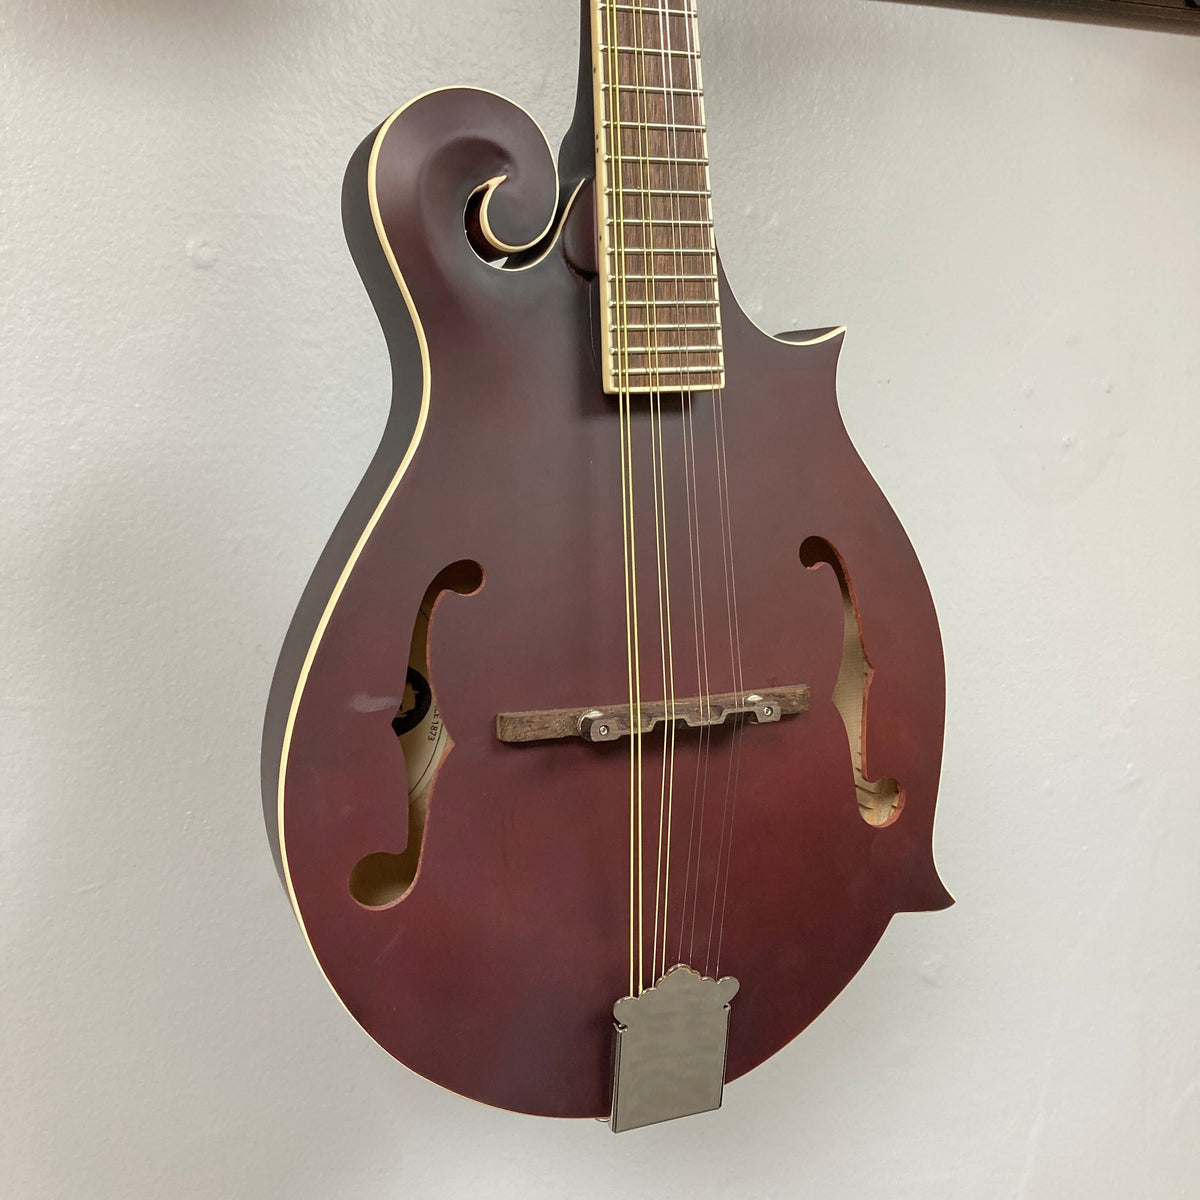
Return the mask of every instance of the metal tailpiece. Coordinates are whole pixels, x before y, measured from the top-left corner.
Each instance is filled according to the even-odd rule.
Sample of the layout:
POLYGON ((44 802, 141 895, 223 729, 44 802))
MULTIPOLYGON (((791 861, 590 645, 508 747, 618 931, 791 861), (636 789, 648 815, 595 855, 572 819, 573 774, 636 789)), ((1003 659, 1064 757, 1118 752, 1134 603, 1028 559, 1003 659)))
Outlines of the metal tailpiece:
POLYGON ((655 985, 636 997, 630 996, 617 1001, 613 1010, 616 1028, 611 1129, 617 1133, 719 1108, 722 1103, 730 1004, 740 985, 734 977, 711 979, 680 963, 669 970, 655 985))

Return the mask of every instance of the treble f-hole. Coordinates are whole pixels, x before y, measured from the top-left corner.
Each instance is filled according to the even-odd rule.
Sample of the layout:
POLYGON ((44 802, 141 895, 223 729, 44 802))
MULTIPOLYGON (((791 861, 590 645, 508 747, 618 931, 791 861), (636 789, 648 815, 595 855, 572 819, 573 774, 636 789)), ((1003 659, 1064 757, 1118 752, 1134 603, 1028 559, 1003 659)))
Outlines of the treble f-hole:
POLYGON ((841 717, 847 734, 859 813, 868 824, 878 827, 889 825, 899 817, 904 801, 904 793, 896 779, 888 777, 872 782, 865 778, 863 770, 868 698, 872 666, 866 650, 861 620, 855 602, 852 583, 843 558, 825 538, 810 537, 801 545, 800 558, 806 567, 815 568, 827 565, 834 570, 841 590, 844 617, 842 660, 832 699, 841 717))
POLYGON ((435 608, 442 594, 449 591, 466 596, 480 591, 485 576, 478 562, 461 560, 446 567, 430 582, 414 620, 402 703, 392 722, 392 733, 399 738, 405 758, 407 795, 407 842, 400 854, 381 850, 358 859, 350 873, 348 883, 350 894, 359 904, 369 908, 386 907, 402 899, 415 882, 419 870, 426 825, 438 769, 453 745, 438 710, 428 662, 429 629, 435 608))

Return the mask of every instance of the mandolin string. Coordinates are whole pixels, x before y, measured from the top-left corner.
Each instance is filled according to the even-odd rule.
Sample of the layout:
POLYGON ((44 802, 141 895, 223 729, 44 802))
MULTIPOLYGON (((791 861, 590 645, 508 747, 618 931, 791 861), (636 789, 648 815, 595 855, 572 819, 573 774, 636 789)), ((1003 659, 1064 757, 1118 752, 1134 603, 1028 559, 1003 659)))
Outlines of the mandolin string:
MULTIPOLYGON (((671 610, 669 586, 669 559, 666 541, 666 520, 664 515, 664 556, 668 562, 667 583, 668 644, 671 652, 670 680, 671 710, 666 732, 670 739, 668 799, 666 841, 663 853, 664 863, 661 975, 665 975, 667 968, 672 850, 674 826, 674 800, 677 717, 671 610)), ((663 125, 670 125, 673 118, 669 90, 673 83, 670 25, 663 8, 668 0, 658 0, 658 43, 663 99, 663 125)), ((664 200, 671 223, 668 227, 671 249, 677 249, 674 224, 675 196, 669 193, 664 200)), ((668 192, 676 192, 678 184, 677 166, 670 161, 667 168, 668 192)), ((665 462, 665 452, 660 394, 658 432, 660 462, 665 462)), ((675 252, 672 256, 672 273, 677 281, 680 274, 680 256, 675 252)), ((658 251, 651 227, 651 247, 656 261, 658 251)), ((666 509, 665 469, 664 469, 663 492, 664 514, 666 509)), ((663 144, 666 148, 670 138, 664 129, 663 144)), ((669 147, 661 158, 672 159, 669 147)), ((672 351, 678 368, 680 353, 672 351)), ((651 143, 651 134, 647 130, 647 150, 651 143)), ((681 391, 681 409, 687 393, 681 391)))
MULTIPOLYGON (((700 687, 703 722, 697 749, 697 778, 693 798, 693 822, 696 826, 695 849, 695 874, 692 888, 688 960, 694 962, 701 878, 704 855, 706 817, 710 759, 712 748, 712 678, 708 657, 707 632, 701 551, 700 484, 695 442, 695 417, 694 394, 689 394, 687 429, 695 522, 697 573, 700 618, 699 638, 702 651, 703 681, 700 687), (695 791, 699 792, 699 821, 695 821, 695 791)), ((683 14, 687 40, 688 90, 692 97, 691 133, 703 147, 703 108, 698 94, 697 77, 699 51, 695 8, 688 8, 683 14)), ((711 210, 700 197, 697 204, 698 228, 707 242, 707 250, 712 248, 711 210)), ((677 156, 679 143, 678 130, 672 129, 677 156)), ((688 367, 693 364, 690 349, 686 355, 688 367)), ((692 842, 689 838, 689 871, 692 852, 692 842)), ((687 327, 685 304, 683 324, 687 327)), ((682 196, 677 199, 682 211, 682 196)))
MULTIPOLYGON (((713 427, 716 478, 731 669, 734 690, 743 700, 744 683, 737 604, 736 572, 733 554, 732 513, 728 481, 726 438, 723 409, 723 388, 713 388, 712 393, 713 427)), ((735 816, 744 720, 736 717, 729 751, 725 792, 713 879, 713 895, 706 948, 705 973, 709 971, 713 956, 713 938, 718 895, 723 894, 721 912, 721 938, 723 934, 727 897, 733 820, 735 816)), ((690 80, 694 107, 698 119, 703 114, 702 69, 699 59, 699 33, 692 28, 697 16, 693 8, 688 21, 689 45, 689 62, 694 72, 690 80)), ((698 894, 700 884, 700 862, 698 860, 696 886, 698 894)), ((716 275, 715 247, 711 262, 716 275)), ((695 935, 695 919, 693 915, 693 940, 695 935)), ((709 200, 711 216, 711 191, 709 200)))
MULTIPOLYGON (((693 618, 696 629, 698 691, 702 723, 697 748, 696 776, 694 782, 684 895, 684 916, 680 932, 680 958, 688 917, 689 898, 691 931, 687 961, 694 961, 696 923, 704 840, 709 763, 712 735, 711 675, 709 670, 705 614, 699 493, 700 488, 695 447, 695 416, 694 393, 688 392, 686 399, 685 469, 690 467, 692 507, 688 517, 694 517, 695 551, 695 580, 693 584, 693 618), (689 897, 687 885, 692 871, 693 844, 695 848, 695 880, 689 897)), ((685 53, 688 69, 689 91, 695 91, 696 40, 693 36, 694 10, 685 8, 682 13, 687 42, 685 53)), ((691 133, 696 138, 701 124, 698 102, 693 95, 691 133)), ((670 122, 674 158, 678 159, 679 140, 677 121, 670 122)), ((679 213, 678 238, 683 242, 682 196, 677 194, 675 200, 679 213)), ((684 304, 682 323, 685 342, 688 334, 687 308, 684 304)), ((691 350, 685 353, 685 365, 691 368, 691 350)), ((700 223, 697 227, 703 238, 705 226, 700 223)), ((703 220, 703 200, 697 206, 703 220)))
MULTIPOLYGON (((630 552, 634 593, 635 639, 638 648, 633 735, 637 748, 637 826, 638 984, 639 994, 645 990, 645 895, 644 742, 640 662, 640 639, 637 632, 638 594, 636 579, 637 539, 631 535, 630 552)), ((618 63, 616 86, 619 106, 623 89, 632 92, 631 128, 637 142, 633 154, 633 162, 639 182, 642 168, 640 101, 635 66, 628 83, 622 81, 619 62, 623 46, 618 30, 614 50, 618 63)), ((636 461, 633 449, 633 404, 636 393, 631 357, 636 348, 631 345, 627 303, 625 315, 625 362, 631 507, 635 483, 636 461)), ((629 183, 623 178, 626 164, 623 159, 621 168, 623 196, 621 209, 622 227, 622 269, 625 273, 627 301, 629 278, 629 254, 637 252, 637 247, 628 245, 626 225, 633 226, 643 219, 642 208, 645 198, 638 182, 630 188, 639 207, 638 216, 630 218, 625 211, 624 190, 629 183)), ((628 11, 631 30, 637 28, 637 3, 629 5, 628 11)), ((647 282, 643 279, 640 303, 647 312, 645 290, 647 282)), ((633 295, 633 306, 638 306, 639 296, 633 295)), ((632 272, 635 282, 639 273, 632 272)))
POLYGON ((684 960, 683 945, 686 934, 690 907, 694 923, 695 901, 691 888, 693 849, 697 841, 697 812, 699 812, 699 835, 702 842, 705 798, 707 787, 707 746, 710 736, 711 703, 707 699, 709 674, 705 627, 703 565, 701 553, 697 479, 695 472, 693 404, 690 392, 683 399, 681 434, 689 540, 689 559, 698 707, 701 724, 699 732, 689 823, 677 954, 679 962, 684 960))
MULTIPOLYGON (((735 728, 732 751, 732 797, 730 805, 728 837, 725 852, 725 868, 722 888, 721 911, 714 974, 719 975, 726 916, 734 823, 737 811, 744 726, 747 719, 744 715, 735 728)), ((730 574, 732 594, 732 622, 738 691, 744 695, 745 691, 738 608, 736 577, 727 460, 727 440, 725 434, 722 396, 719 401, 721 440, 721 468, 723 477, 726 508, 728 515, 730 574)))
MULTIPOLYGON (((723 388, 713 392, 714 450, 722 528, 722 550, 726 595, 727 623, 731 669, 734 689, 744 700, 744 685, 737 604, 736 573, 733 548, 732 517, 727 465, 727 445, 723 409, 723 388)), ((721 899, 721 921, 714 970, 718 972, 727 904, 733 827, 736 810, 745 715, 736 718, 730 744, 721 827, 713 885, 713 892, 706 952, 706 975, 712 961, 718 899, 721 899)))
MULTIPOLYGON (((745 702, 745 688, 738 607, 731 493, 729 487, 727 456, 727 440, 724 417, 723 387, 713 392, 714 416, 714 440, 717 450, 718 492, 722 509, 723 557, 727 562, 726 580, 731 666, 740 704, 745 702)), ((721 914, 714 973, 719 974, 727 907, 734 821, 736 817, 744 731, 747 717, 743 714, 736 718, 731 738, 729 766, 727 770, 726 795, 718 853, 707 952, 711 955, 718 889, 721 894, 721 914), (724 852, 724 873, 720 870, 724 852)), ((698 66, 697 89, 702 91, 702 68, 698 66)), ((714 254, 713 273, 717 274, 714 254)), ((706 975, 708 971, 708 958, 706 954, 706 975)))
MULTIPOLYGON (((704 712, 704 691, 700 661, 702 597, 697 594, 698 554, 698 513, 694 512, 695 495, 688 449, 687 432, 692 403, 691 386, 680 388, 680 424, 687 521, 692 616, 697 682, 696 693, 700 727, 689 817, 684 876, 680 907, 677 961, 683 961, 682 946, 686 930, 693 841, 700 774, 700 751, 705 735, 704 712)), ((683 276, 683 256, 680 252, 686 245, 683 220, 676 94, 664 100, 664 155, 670 162, 670 243, 673 250, 673 270, 677 280, 683 276)), ((669 0, 660 0, 660 8, 668 11, 660 14, 660 42, 664 47, 664 78, 669 71, 673 92, 675 88, 675 62, 677 55, 675 44, 669 0)), ((686 305, 676 305, 677 343, 682 349, 689 344, 686 305)), ((682 365, 681 378, 690 384, 691 355, 687 349, 675 352, 682 365)), ((677 300, 683 286, 677 282, 677 300)))
MULTIPOLYGON (((628 40, 618 38, 615 50, 619 60, 621 53, 630 54, 632 62, 628 76, 624 78, 618 73, 618 89, 632 92, 632 131, 635 141, 631 166, 635 167, 633 190, 638 211, 636 216, 625 218, 631 227, 644 226, 647 197, 642 145, 644 118, 642 114, 642 87, 639 77, 637 46, 641 15, 641 0, 632 0, 627 9, 630 34, 628 40)), ((659 523, 657 484, 654 479, 654 442, 651 416, 651 479, 653 491, 656 549, 656 591, 661 603, 661 562, 657 561, 659 545, 658 537, 659 523)), ((643 325, 649 326, 650 310, 648 299, 649 280, 643 262, 643 271, 631 273, 635 282, 639 283, 643 294, 633 296, 635 304, 640 300, 646 315, 643 325)), ((638 350, 646 359, 647 365, 643 370, 649 371, 650 356, 647 350, 633 345, 627 329, 626 340, 630 355, 638 350)), ((638 254, 639 245, 626 243, 625 269, 628 273, 630 268, 629 256, 638 254)), ((643 873, 645 869, 645 849, 642 831, 639 824, 639 855, 643 873)), ((635 388, 631 365, 628 369, 631 407, 635 388)), ((632 552, 636 556, 637 546, 635 541, 632 552)), ((635 467, 631 457, 631 471, 635 467)), ((662 625, 660 612, 660 638, 662 625)))
MULTIPOLYGON (((647 206, 649 220, 644 224, 643 256, 650 264, 648 273, 654 276, 654 374, 651 382, 654 414, 653 433, 657 440, 657 482, 661 512, 662 593, 660 599, 660 621, 665 614, 664 663, 664 693, 667 700, 663 743, 665 808, 660 798, 658 862, 661 873, 661 888, 656 877, 655 972, 660 978, 666 971, 669 911, 671 851, 674 816, 674 798, 677 704, 676 699, 668 532, 665 446, 663 433, 662 386, 663 377, 657 313, 657 248, 655 242, 653 198, 647 206), (662 901, 661 930, 661 961, 658 954, 659 934, 658 897, 661 891, 662 901)), ((643 82, 646 86, 644 109, 646 120, 643 143, 647 180, 653 180, 650 163, 665 157, 652 154, 649 67, 651 63, 644 16, 640 40, 643 82)), ((667 49, 670 33, 664 34, 662 0, 658 0, 657 12, 659 24, 659 60, 663 101, 663 125, 669 124, 669 90, 672 80, 667 49)), ((676 269, 673 276, 678 297, 680 271, 676 269)), ((664 196, 664 202, 671 211, 672 195, 664 196)), ((677 268, 679 254, 674 256, 677 268)))
MULTIPOLYGON (((648 147, 650 115, 645 26, 645 10, 641 0, 634 4, 632 37, 626 52, 632 56, 638 126, 640 225, 640 276, 647 313, 643 368, 649 393, 650 456, 655 535, 656 595, 658 608, 661 677, 665 719, 669 719, 668 706, 668 622, 664 610, 664 548, 665 538, 660 440, 657 429, 661 424, 661 397, 657 395, 657 385, 661 380, 657 342, 657 282, 653 254, 646 250, 653 240, 653 178, 648 147)), ((654 917, 651 950, 651 984, 657 978, 658 936, 662 882, 662 856, 668 773, 667 740, 664 728, 655 870, 654 917)))
POLYGON ((695 468, 694 439, 694 418, 690 395, 684 417, 683 446, 686 483, 689 479, 689 529, 694 528, 694 539, 689 546, 693 585, 693 626, 696 638, 696 669, 701 725, 698 742, 689 827, 678 954, 683 962, 683 944, 687 931, 690 908, 692 934, 688 954, 689 962, 693 954, 698 877, 706 807, 708 763, 711 732, 710 678, 706 639, 706 626, 698 499, 698 481, 695 468), (691 889, 693 848, 696 853, 697 890, 691 889))
MULTIPOLYGON (((731 666, 733 662, 732 606, 731 597, 725 498, 720 462, 720 424, 718 418, 717 393, 715 389, 711 397, 712 409, 716 485, 720 527, 725 607, 731 666)), ((705 974, 708 974, 712 949, 712 939, 716 900, 719 891, 720 871, 724 853, 726 823, 728 816, 732 770, 732 753, 728 752, 726 759, 726 776, 724 797, 721 812, 716 861, 713 878, 713 897, 706 945, 705 974)), ((731 689, 736 691, 736 677, 731 680, 731 689)))
POLYGON ((638 742, 633 719, 635 714, 636 612, 636 586, 631 576, 632 492, 628 382, 628 300, 624 266, 624 185, 623 140, 617 55, 613 48, 618 43, 616 7, 608 3, 608 83, 601 82, 602 95, 607 90, 607 105, 601 104, 602 119, 606 108, 609 115, 609 156, 611 168, 607 184, 614 199, 610 219, 613 223, 611 276, 613 312, 604 316, 615 328, 620 449, 623 552, 630 731, 630 853, 629 889, 630 995, 641 994, 637 970, 641 931, 641 910, 638 901, 640 874, 638 831, 638 742), (620 379, 624 360, 626 380, 620 379))
POLYGON ((698 481, 695 470, 693 410, 689 394, 684 414, 683 443, 685 482, 688 492, 689 554, 692 577, 693 627, 695 635, 697 688, 701 725, 699 734, 688 837, 682 912, 680 920, 678 957, 683 960, 683 943, 687 930, 689 899, 692 919, 692 942, 689 946, 689 961, 692 955, 694 941, 696 893, 690 890, 694 845, 696 849, 697 886, 699 867, 699 849, 702 844, 707 790, 708 749, 711 736, 711 704, 708 698, 709 680, 698 498, 698 481))
POLYGON ((666 619, 667 680, 668 703, 663 748, 666 764, 666 791, 665 842, 663 834, 664 818, 660 807, 659 857, 663 865, 662 898, 662 960, 658 972, 660 976, 666 973, 667 936, 669 909, 671 851, 674 814, 675 763, 677 732, 677 709, 671 600, 666 491, 665 454, 661 392, 655 392, 660 491, 663 516, 662 530, 663 578, 663 603, 666 619))
MULTIPOLYGON (((658 41, 663 101, 663 161, 667 162, 668 194, 665 200, 668 211, 668 229, 676 303, 674 307, 677 329, 673 331, 678 346, 687 346, 686 306, 681 305, 683 284, 683 241, 678 144, 674 98, 674 46, 667 0, 658 0, 658 41)), ((665 860, 661 970, 665 974, 667 961, 670 906, 670 878, 675 819, 673 801, 677 727, 673 718, 669 726, 671 775, 667 821, 665 860)), ((695 557, 686 441, 683 441, 685 502, 688 524, 689 565, 691 578, 694 637, 698 637, 696 629, 695 557)), ((677 349, 672 351, 682 381, 687 382, 691 353, 677 349)), ((690 842, 693 829, 689 828, 688 861, 684 884, 684 902, 680 923, 680 957, 686 908, 687 886, 690 874, 690 842)), ((681 433, 690 401, 690 390, 680 384, 681 433)), ((676 717, 673 662, 672 657, 672 718, 676 717)), ((659 438, 661 456, 663 440, 660 406, 659 438)), ((694 823, 695 794, 693 794, 692 827, 694 823)), ((701 692, 698 673, 697 695, 701 692)), ((670 611, 668 592, 668 620, 670 611)))
MULTIPOLYGON (((674 636, 671 595, 666 476, 666 460, 662 400, 662 378, 658 323, 657 251, 655 240, 653 201, 651 197, 643 241, 654 281, 654 348, 655 376, 653 381, 658 467, 658 483, 662 516, 662 545, 663 579, 662 611, 665 616, 666 682, 666 717, 663 746, 666 774, 665 815, 660 804, 660 824, 658 860, 662 865, 662 889, 661 961, 656 969, 660 976, 666 972, 671 853, 674 817, 675 761, 678 717, 674 656, 674 636)), ((643 140, 648 174, 651 160, 650 104, 648 93, 644 104, 647 120, 643 140)), ((642 25, 643 77, 648 80, 649 55, 645 53, 645 24, 642 25)), ((662 81, 665 123, 669 75, 664 73, 662 81)), ((661 53, 663 44, 660 36, 660 58, 665 64, 666 56, 661 53)), ((668 195, 663 199, 669 210, 672 198, 668 195)), ((656 948, 657 952, 658 923, 656 918, 656 948)))
MULTIPOLYGON (((622 326, 627 465, 629 495, 630 535, 629 552, 633 625, 634 675, 633 741, 636 763, 636 874, 638 995, 646 988, 644 960, 645 941, 644 930, 645 916, 644 749, 642 679, 640 658, 639 593, 637 578, 637 542, 634 516, 635 472, 633 405, 634 400, 629 333, 629 265, 628 261, 625 164, 623 146, 620 168, 621 190, 620 212, 621 238, 621 270, 623 282, 624 308, 621 319, 622 326)), ((624 119, 621 108, 621 83, 619 59, 619 26, 614 54, 616 61, 616 100, 622 132, 624 119)))
MULTIPOLYGON (((724 538, 723 554, 728 564, 726 582, 730 657, 736 690, 744 696, 744 683, 738 612, 731 501, 728 479, 727 458, 727 444, 723 408, 723 395, 719 390, 714 396, 714 442, 720 494, 722 498, 724 538)), ((714 972, 719 973, 728 895, 728 886, 732 854, 732 837, 736 814, 744 727, 746 718, 743 714, 738 720, 732 735, 726 783, 726 794, 710 918, 708 946, 711 955, 718 900, 719 896, 721 917, 716 950, 714 972)))
MULTIPOLYGON (((733 591, 731 581, 731 539, 729 534, 726 480, 722 470, 723 442, 722 414, 718 391, 714 390, 712 399, 714 430, 714 445, 718 500, 721 517, 722 553, 731 672, 733 679, 733 691, 740 692, 740 683, 735 648, 733 591)), ((706 947, 705 974, 708 974, 712 956, 717 900, 721 890, 721 869, 726 850, 726 831, 729 818, 736 751, 740 726, 739 722, 734 725, 728 754, 725 791, 713 881, 712 902, 706 947)))

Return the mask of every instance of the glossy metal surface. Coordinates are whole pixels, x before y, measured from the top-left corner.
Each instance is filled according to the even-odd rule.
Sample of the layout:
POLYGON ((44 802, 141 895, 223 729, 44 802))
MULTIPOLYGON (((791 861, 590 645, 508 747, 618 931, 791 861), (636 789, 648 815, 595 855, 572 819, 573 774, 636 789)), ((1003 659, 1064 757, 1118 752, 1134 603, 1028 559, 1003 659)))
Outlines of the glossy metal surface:
POLYGON ((705 978, 681 963, 670 969, 656 985, 635 997, 626 997, 614 1004, 615 1036, 612 1129, 617 1133, 718 1109, 722 1102, 731 1001, 738 991, 738 981, 732 977, 705 978))

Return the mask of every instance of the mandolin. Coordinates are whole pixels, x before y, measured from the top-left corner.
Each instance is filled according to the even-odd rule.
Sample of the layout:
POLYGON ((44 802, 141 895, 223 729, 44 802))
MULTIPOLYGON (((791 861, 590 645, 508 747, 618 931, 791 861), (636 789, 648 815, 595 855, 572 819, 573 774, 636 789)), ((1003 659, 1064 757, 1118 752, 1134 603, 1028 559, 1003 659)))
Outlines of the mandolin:
POLYGON ((344 179, 346 239, 387 338, 395 391, 381 442, 305 589, 275 672, 264 733, 263 799, 276 865, 316 962, 350 1014, 390 1054, 431 1081, 489 1105, 542 1116, 604 1118, 618 1131, 719 1107, 724 1084, 753 1069, 799 1034, 855 976, 895 913, 950 905, 932 860, 932 829, 943 736, 944 672, 938 626, 925 578, 900 523, 849 441, 834 395, 843 328, 765 335, 738 307, 715 249, 697 0, 584 0, 577 112, 556 160, 534 120, 496 94, 464 87, 428 92, 394 112, 357 148, 344 179))

